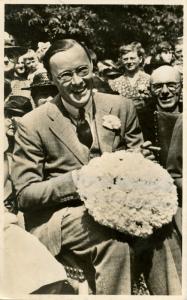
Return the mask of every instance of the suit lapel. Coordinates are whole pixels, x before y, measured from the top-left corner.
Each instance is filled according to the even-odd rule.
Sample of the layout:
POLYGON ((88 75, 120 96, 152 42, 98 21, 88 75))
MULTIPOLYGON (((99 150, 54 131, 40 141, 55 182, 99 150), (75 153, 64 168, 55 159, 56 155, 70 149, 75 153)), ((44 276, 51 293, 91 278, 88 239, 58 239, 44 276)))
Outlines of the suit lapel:
POLYGON ((76 157, 82 164, 87 164, 88 160, 89 150, 80 143, 78 139, 75 131, 72 125, 71 121, 67 116, 61 109, 60 104, 61 100, 59 95, 50 103, 49 104, 48 114, 50 121, 49 126, 51 130, 68 148, 76 157))
POLYGON ((112 152, 112 148, 115 136, 115 131, 108 129, 103 126, 103 117, 106 115, 110 114, 112 110, 112 106, 110 105, 102 105, 102 103, 99 98, 98 94, 95 94, 94 99, 95 107, 96 111, 95 116, 96 128, 98 139, 99 145, 102 153, 105 152, 112 152))
MULTIPOLYGON (((80 143, 72 125, 71 121, 63 111, 61 104, 61 99, 58 94, 49 105, 48 111, 48 115, 50 120, 49 126, 51 130, 68 148, 74 155, 82 164, 87 164, 89 159, 89 150, 80 143)), ((104 105, 102 100, 101 102, 99 94, 95 94, 94 97, 95 108, 96 112, 95 115, 96 131, 98 138, 99 146, 102 152, 112 152, 112 148, 114 141, 115 135, 115 131, 103 127, 103 117, 111 113, 112 111, 112 105, 106 105, 106 101, 104 105)))

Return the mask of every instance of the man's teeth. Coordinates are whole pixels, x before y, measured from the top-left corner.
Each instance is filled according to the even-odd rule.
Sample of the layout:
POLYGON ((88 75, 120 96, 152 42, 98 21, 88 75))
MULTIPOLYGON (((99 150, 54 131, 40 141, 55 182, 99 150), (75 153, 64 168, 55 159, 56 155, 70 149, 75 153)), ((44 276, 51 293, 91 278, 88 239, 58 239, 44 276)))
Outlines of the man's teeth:
POLYGON ((82 89, 74 91, 74 93, 81 93, 86 89, 82 89))

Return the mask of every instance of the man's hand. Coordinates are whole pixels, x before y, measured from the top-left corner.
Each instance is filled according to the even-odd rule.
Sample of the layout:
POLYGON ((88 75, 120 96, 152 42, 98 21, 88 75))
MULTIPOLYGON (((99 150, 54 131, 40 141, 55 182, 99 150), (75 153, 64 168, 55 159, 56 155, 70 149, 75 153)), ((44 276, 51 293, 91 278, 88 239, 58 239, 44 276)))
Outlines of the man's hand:
POLYGON ((153 161, 157 161, 155 159, 155 156, 153 152, 156 151, 154 152, 158 152, 162 149, 159 147, 153 146, 151 141, 147 141, 145 142, 138 148, 130 148, 127 150, 126 151, 130 152, 141 153, 144 157, 153 161))
POLYGON ((5 121, 5 132, 7 136, 12 137, 14 136, 17 129, 17 122, 19 119, 19 117, 12 117, 14 118, 9 119, 11 118, 6 118, 5 121))
MULTIPOLYGON (((140 147, 140 151, 144 157, 153 161, 154 159, 155 161, 155 157, 153 153, 153 150, 157 148, 152 146, 152 142, 151 141, 147 141, 143 143, 140 147)), ((161 149, 157 147, 158 151, 161 149)))

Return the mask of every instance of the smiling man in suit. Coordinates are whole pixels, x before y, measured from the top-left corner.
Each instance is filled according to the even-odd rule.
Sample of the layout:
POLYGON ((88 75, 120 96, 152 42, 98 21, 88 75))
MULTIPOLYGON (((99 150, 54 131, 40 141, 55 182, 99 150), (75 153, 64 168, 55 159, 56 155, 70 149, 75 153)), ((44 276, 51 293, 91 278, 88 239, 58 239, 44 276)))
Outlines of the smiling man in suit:
MULTIPOLYGON (((13 179, 17 193, 18 207, 24 212, 26 228, 43 242, 53 255, 61 258, 66 263, 73 260, 84 270, 92 293, 99 294, 131 294, 131 287, 129 238, 125 236, 121 237, 117 232, 95 222, 89 214, 80 200, 76 187, 76 175, 79 169, 93 157, 98 156, 107 151, 111 152, 120 149, 138 148, 142 145, 143 141, 134 106, 132 102, 119 96, 92 92, 92 63, 87 49, 73 40, 68 39, 56 41, 48 50, 44 58, 44 64, 53 82, 57 86, 59 93, 52 101, 36 109, 22 118, 19 123, 16 135, 16 143, 13 161, 13 179), (116 131, 103 126, 103 116, 114 115, 120 119, 122 125, 116 131)), ((144 149, 144 155, 150 154, 149 150, 144 149)))

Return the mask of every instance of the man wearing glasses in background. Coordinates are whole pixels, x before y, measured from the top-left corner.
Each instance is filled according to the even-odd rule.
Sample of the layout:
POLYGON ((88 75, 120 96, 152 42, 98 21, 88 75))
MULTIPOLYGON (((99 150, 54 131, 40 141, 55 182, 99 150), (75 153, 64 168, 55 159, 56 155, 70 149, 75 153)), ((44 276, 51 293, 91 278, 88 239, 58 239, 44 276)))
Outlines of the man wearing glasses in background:
POLYGON ((154 70, 151 76, 151 92, 154 98, 157 110, 159 111, 168 112, 174 113, 179 112, 179 102, 181 91, 181 85, 182 85, 180 73, 172 67, 170 66, 164 65, 154 70))
MULTIPOLYGON (((76 181, 78 170, 92 158, 100 155, 104 152, 111 152, 119 149, 140 148, 144 156, 153 157, 148 148, 149 142, 144 143, 134 107, 132 102, 119 96, 99 93, 93 93, 92 88, 93 68, 89 53, 86 48, 75 41, 67 39, 56 41, 47 51, 44 58, 44 64, 53 82, 57 86, 59 93, 52 101, 43 105, 27 115, 20 121, 16 135, 16 143, 13 161, 13 179, 16 190, 19 208, 24 212, 26 228, 45 244, 52 254, 65 263, 76 262, 83 270, 88 281, 91 294, 131 294, 131 272, 129 243, 131 239, 95 222, 83 205, 77 192, 76 181), (120 130, 103 127, 103 116, 112 115, 118 117, 121 122, 120 130)), ((169 293, 167 289, 168 284, 165 282, 164 290, 156 285, 153 292, 157 294, 169 293)), ((162 281, 167 281, 164 269, 162 281)), ((156 281, 157 276, 152 274, 156 281)))
MULTIPOLYGON (((174 218, 174 223, 179 234, 179 244, 181 243, 182 231, 182 154, 182 116, 180 104, 180 100, 182 84, 181 73, 172 66, 164 65, 154 70, 151 76, 151 93, 152 99, 150 103, 150 107, 147 107, 143 113, 142 111, 142 118, 140 122, 145 139, 151 140, 151 142, 162 148, 157 158, 161 165, 165 167, 172 176, 177 187, 179 207, 177 213, 174 218)), ((175 257, 175 263, 179 265, 181 264, 181 255, 175 257)))
MULTIPOLYGON (((139 115, 139 119, 143 134, 145 140, 150 140, 154 144, 158 142, 157 135, 159 133, 154 131, 158 129, 157 116, 165 116, 165 119, 170 116, 173 120, 182 110, 180 100, 182 85, 181 75, 178 70, 171 66, 167 65, 163 65, 154 70, 150 78, 150 84, 151 88, 150 93, 150 97, 147 102, 146 106, 139 115)), ((169 120, 166 121, 165 125, 170 124, 169 120)))
POLYGON ((178 193, 179 206, 178 211, 175 217, 177 228, 182 236, 182 233, 182 165, 182 128, 183 126, 181 109, 180 104, 180 99, 182 84, 181 76, 180 72, 176 69, 170 66, 162 66, 152 72, 151 79, 151 92, 153 96, 156 107, 157 115, 157 142, 161 144, 162 150, 160 156, 161 160, 166 168, 173 178, 177 187, 178 193))

